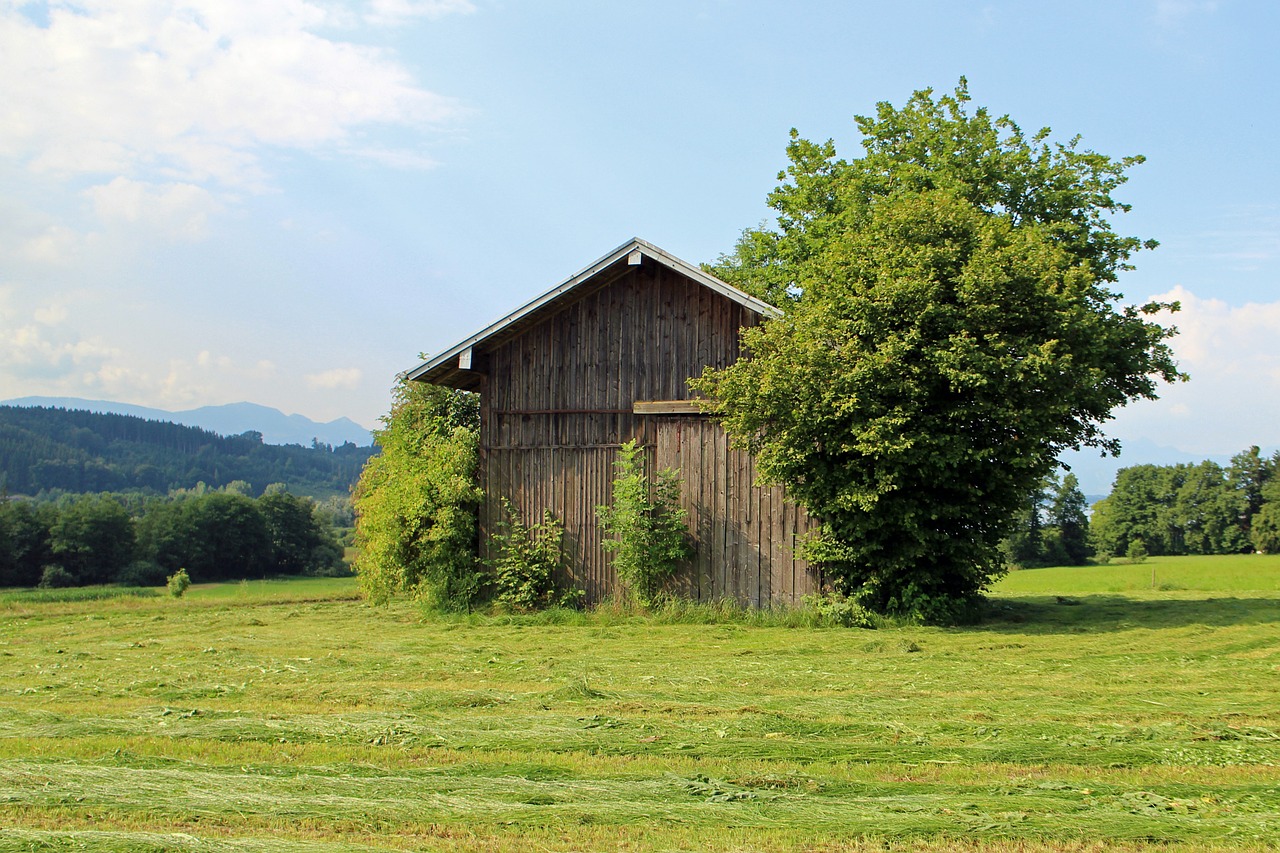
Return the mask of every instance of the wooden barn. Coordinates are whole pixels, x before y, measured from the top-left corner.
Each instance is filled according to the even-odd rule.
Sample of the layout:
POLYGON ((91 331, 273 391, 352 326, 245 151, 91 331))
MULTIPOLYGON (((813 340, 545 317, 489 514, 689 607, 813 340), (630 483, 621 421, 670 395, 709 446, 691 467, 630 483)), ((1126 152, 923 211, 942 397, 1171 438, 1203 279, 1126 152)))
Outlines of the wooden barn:
POLYGON ((407 373, 411 379, 480 393, 481 484, 487 496, 480 518, 482 550, 502 511, 501 497, 509 498, 529 522, 540 520, 548 507, 564 524, 567 571, 592 602, 618 591, 610 557, 602 547, 595 507, 609 503, 618 445, 634 438, 647 448, 650 471, 678 468, 696 555, 678 574, 671 591, 699 601, 727 597, 752 606, 794 602, 818 589, 817 572, 795 556, 794 541, 809 528, 809 519, 776 488, 757 488, 752 456, 730 448, 724 429, 699 411, 686 382, 707 367, 724 367, 739 357, 739 328, 753 325, 776 309, 646 242, 634 238, 534 300, 407 373))

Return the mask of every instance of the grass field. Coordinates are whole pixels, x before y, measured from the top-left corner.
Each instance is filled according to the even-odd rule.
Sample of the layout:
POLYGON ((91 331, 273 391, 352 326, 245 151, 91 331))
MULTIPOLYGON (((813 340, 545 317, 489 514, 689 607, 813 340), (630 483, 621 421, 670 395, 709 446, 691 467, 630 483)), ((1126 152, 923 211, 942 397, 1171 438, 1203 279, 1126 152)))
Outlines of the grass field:
POLYGON ((195 586, 186 598, 119 596, 89 600, 0 592, 0 850, 813 850, 987 850, 1274 849, 1280 838, 1280 557, 1156 558, 1142 565, 1014 572, 994 591, 990 618, 979 626, 949 629, 902 626, 875 630, 794 628, 768 615, 748 621, 705 610, 646 620, 611 611, 534 617, 427 618, 409 604, 373 609, 358 599, 351 579, 195 586))

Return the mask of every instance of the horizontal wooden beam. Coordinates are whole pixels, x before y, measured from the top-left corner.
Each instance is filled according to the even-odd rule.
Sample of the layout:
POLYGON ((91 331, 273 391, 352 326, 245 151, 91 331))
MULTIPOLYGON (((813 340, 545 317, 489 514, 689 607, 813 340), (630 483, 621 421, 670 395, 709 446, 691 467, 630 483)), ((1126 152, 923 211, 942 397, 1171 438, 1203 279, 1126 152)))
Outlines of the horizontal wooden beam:
POLYGON ((663 401, 634 401, 633 410, 635 414, 649 415, 704 414, 705 401, 699 400, 667 400, 663 401))
POLYGON ((600 415, 633 414, 632 410, 623 409, 562 408, 564 409, 526 409, 492 410, 492 415, 513 415, 517 416, 538 415, 600 415))

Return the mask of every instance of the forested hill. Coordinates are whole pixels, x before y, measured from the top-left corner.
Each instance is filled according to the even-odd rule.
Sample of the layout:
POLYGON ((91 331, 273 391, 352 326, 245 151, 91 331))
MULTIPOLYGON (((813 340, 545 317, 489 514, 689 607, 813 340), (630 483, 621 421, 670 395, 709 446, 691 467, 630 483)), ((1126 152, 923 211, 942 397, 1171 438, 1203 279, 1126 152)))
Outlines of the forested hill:
POLYGON ((55 408, 0 406, 0 487, 10 494, 36 495, 43 490, 61 490, 69 492, 148 491, 164 493, 177 488, 192 488, 201 482, 216 488, 238 480, 248 482, 257 495, 270 483, 285 483, 293 493, 321 498, 347 493, 375 448, 346 443, 337 447, 316 443, 312 447, 264 444, 258 432, 226 437, 198 428, 131 416, 55 408))

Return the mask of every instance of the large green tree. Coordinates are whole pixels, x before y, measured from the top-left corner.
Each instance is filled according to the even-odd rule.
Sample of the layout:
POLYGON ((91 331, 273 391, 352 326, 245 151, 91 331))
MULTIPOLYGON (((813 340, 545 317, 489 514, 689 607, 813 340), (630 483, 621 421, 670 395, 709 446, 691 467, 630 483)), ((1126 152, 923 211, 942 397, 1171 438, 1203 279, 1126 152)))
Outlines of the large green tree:
POLYGON ((1056 486, 1049 507, 1049 521, 1055 532, 1055 549, 1060 555, 1055 554, 1058 560, 1070 565, 1084 565, 1091 553, 1088 543, 1089 524, 1086 499, 1079 487, 1078 478, 1069 472, 1056 486))
POLYGON ((951 96, 917 91, 901 110, 882 102, 874 117, 857 117, 865 151, 859 159, 837 159, 833 143, 812 143, 792 132, 788 167, 769 202, 778 212, 777 227, 748 231, 714 272, 783 308, 782 315, 742 334, 746 357, 727 369, 709 372, 698 382, 737 443, 756 453, 763 478, 781 484, 820 521, 820 534, 807 551, 844 590, 877 611, 950 619, 1003 570, 997 547, 1028 493, 1055 468, 1058 452, 1083 445, 1116 450, 1100 429, 1115 407, 1156 393, 1157 383, 1180 377, 1165 341, 1171 333, 1149 316, 1171 305, 1122 306, 1112 286, 1134 252, 1155 243, 1117 234, 1105 217, 1128 208, 1111 196, 1140 157, 1113 159, 1070 143, 1050 143, 1048 128, 1028 137, 1010 119, 971 109, 964 80, 951 96))
MULTIPOLYGON (((1280 553, 1280 481, 1273 476, 1260 489, 1260 509, 1252 520, 1251 533, 1251 543, 1258 551, 1269 554, 1280 553)), ((1274 463, 1280 463, 1280 451, 1271 458, 1274 463)), ((1274 476, 1275 468, 1273 464, 1272 471, 1274 476)))
POLYGON ((0 587, 19 586, 35 586, 40 580, 43 568, 52 561, 50 538, 50 527, 55 517, 52 507, 36 505, 26 501, 0 499, 0 587))
POLYGON ((124 507, 110 495, 79 495, 60 508, 50 527, 50 546, 54 560, 63 566, 77 584, 108 583, 129 564, 133 557, 136 543, 133 522, 124 507))
POLYGON ((481 579, 476 554, 477 510, 482 494, 475 482, 478 459, 478 402, 476 395, 402 379, 394 390, 393 407, 374 437, 382 452, 367 462, 355 491, 357 541, 363 550, 354 565, 366 596, 378 602, 399 594, 415 595, 443 609, 465 609, 480 591, 481 579))
POLYGON ((307 497, 293 495, 284 489, 269 490, 256 503, 264 518, 272 545, 271 551, 274 570, 282 574, 320 573, 337 570, 341 565, 342 551, 335 540, 332 528, 325 524, 314 501, 307 497))

